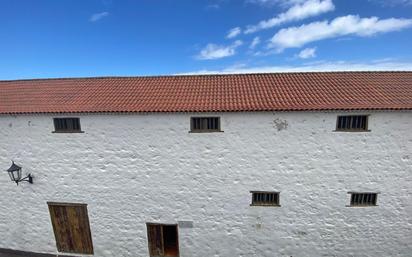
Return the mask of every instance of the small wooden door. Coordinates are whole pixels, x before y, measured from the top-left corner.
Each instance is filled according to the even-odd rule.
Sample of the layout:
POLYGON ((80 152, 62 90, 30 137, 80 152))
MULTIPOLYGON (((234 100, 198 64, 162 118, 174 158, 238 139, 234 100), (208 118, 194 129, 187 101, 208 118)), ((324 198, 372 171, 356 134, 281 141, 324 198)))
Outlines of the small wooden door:
POLYGON ((93 246, 89 224, 87 209, 87 204, 59 203, 48 202, 49 211, 56 241, 56 245, 59 252, 93 254, 93 246))
POLYGON ((148 243, 149 249, 149 253, 151 257, 179 257, 178 234, 178 229, 177 225, 158 224, 148 223, 147 226, 148 243))

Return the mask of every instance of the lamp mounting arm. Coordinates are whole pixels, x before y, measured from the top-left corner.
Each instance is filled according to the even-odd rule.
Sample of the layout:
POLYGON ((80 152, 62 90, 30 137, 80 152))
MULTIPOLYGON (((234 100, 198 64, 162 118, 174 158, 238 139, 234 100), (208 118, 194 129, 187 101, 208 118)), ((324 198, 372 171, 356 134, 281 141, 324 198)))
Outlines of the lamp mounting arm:
POLYGON ((16 182, 17 186, 19 182, 25 181, 31 183, 29 184, 33 184, 33 176, 29 173, 27 176, 17 181, 16 182))

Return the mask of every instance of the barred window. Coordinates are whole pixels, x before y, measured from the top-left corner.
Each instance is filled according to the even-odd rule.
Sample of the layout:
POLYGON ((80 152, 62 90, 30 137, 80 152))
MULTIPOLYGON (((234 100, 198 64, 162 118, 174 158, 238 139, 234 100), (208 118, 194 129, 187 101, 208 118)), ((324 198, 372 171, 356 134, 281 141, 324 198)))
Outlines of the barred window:
POLYGON ((351 193, 350 206, 376 206, 377 202, 377 193, 371 193, 367 192, 369 193, 351 193))
POLYGON ((347 115, 343 116, 338 116, 337 121, 337 125, 336 130, 339 131, 367 131, 368 129, 368 116, 366 115, 347 115))
POLYGON ((80 119, 78 118, 54 118, 54 123, 55 131, 53 132, 67 132, 71 133, 76 132, 81 132, 80 121, 80 119))
POLYGON ((220 132, 220 117, 192 117, 191 120, 191 132, 220 132))
POLYGON ((252 201, 251 206, 279 206, 279 192, 269 192, 255 191, 251 191, 252 195, 252 201))

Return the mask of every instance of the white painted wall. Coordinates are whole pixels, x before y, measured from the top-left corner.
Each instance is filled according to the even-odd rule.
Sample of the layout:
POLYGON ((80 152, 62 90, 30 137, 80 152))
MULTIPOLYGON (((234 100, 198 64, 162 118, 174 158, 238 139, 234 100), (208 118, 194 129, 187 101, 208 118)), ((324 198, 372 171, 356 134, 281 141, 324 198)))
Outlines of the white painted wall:
POLYGON ((77 134, 55 134, 52 119, 63 115, 38 115, 0 116, 0 166, 2 170, 9 168, 11 158, 22 166, 25 173, 32 172, 35 177, 33 186, 24 182, 17 187, 3 170, 0 177, 0 248, 56 253, 55 242, 46 201, 87 203, 94 247, 95 256, 148 256, 145 222, 176 223, 180 220, 194 221, 194 228, 179 229, 181 257, 326 256, 412 256, 412 112, 372 112, 369 121, 371 132, 355 133, 334 132, 337 113, 304 112, 278 113, 220 113, 224 133, 188 134, 190 114, 80 115, 81 125, 85 133, 77 134), (281 207, 250 207, 250 190, 280 190, 281 207), (364 191, 380 191, 377 207, 358 208, 346 207, 349 202, 348 191, 364 191), (274 123, 275 119, 287 120, 287 129, 278 131, 274 123))

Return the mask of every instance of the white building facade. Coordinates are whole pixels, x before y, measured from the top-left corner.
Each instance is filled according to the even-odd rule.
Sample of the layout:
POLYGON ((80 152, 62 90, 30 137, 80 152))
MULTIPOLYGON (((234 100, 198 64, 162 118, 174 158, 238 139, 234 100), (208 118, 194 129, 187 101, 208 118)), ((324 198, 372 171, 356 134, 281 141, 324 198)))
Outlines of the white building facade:
MULTIPOLYGON (((4 170, 0 178, 0 248, 56 254, 83 255, 79 253, 59 252, 48 206, 49 202, 86 204, 94 256, 149 256, 148 224, 176 225, 178 253, 163 253, 158 256, 204 257, 299 256, 412 256, 412 112, 408 110, 357 110, 351 111, 338 110, 334 111, 300 111, 125 113, 66 113, 0 114, 0 163, 5 171, 14 162, 22 167, 23 175, 33 174, 33 185, 22 181, 16 187, 4 170), (367 115, 367 129, 363 131, 336 131, 338 116, 367 115), (191 133, 191 121, 193 117, 220 117, 220 132, 191 133), (82 133, 55 133, 54 118, 79 118, 82 133), (279 198, 276 206, 252 205, 252 195, 254 191, 276 192, 279 198), (364 192, 376 194, 376 204, 359 207, 350 203, 352 192, 364 192)), ((162 238, 164 246, 170 238, 162 238)))

